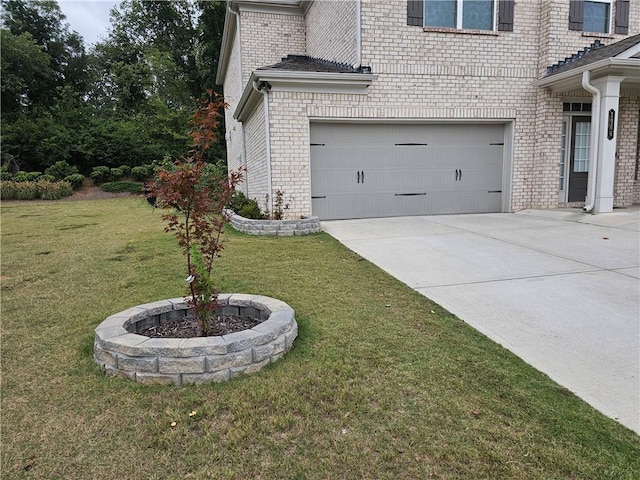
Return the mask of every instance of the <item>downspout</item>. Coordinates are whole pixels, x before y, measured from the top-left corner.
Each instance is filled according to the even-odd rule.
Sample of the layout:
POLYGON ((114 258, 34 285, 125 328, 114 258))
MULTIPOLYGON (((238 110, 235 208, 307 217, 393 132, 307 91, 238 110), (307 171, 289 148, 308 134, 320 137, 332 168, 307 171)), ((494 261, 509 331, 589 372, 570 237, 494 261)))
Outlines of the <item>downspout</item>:
POLYGON ((593 94, 592 117, 589 168, 587 193, 587 197, 585 205, 583 209, 586 212, 591 212, 595 205, 595 198, 597 178, 596 177, 598 158, 599 139, 600 127, 600 109, 601 91, 590 83, 590 70, 583 71, 582 81, 582 85, 584 89, 593 94))
POLYGON ((361 56, 362 42, 361 28, 362 30, 361 21, 361 0, 356 0, 356 63, 354 66, 355 69, 358 69, 361 65, 362 60, 361 56))
POLYGON ((271 161, 270 138, 269 113, 269 100, 268 93, 272 85, 265 81, 258 83, 255 80, 252 85, 256 92, 262 93, 264 101, 263 107, 265 120, 266 153, 267 178, 268 198, 268 208, 271 213, 273 210, 273 193, 272 178, 271 161))

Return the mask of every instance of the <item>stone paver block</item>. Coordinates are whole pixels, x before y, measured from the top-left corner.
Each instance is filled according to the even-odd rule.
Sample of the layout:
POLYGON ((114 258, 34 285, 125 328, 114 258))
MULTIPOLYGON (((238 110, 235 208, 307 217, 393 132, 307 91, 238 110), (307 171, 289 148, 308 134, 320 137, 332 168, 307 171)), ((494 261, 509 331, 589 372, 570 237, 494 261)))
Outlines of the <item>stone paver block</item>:
POLYGON ((245 330, 238 332, 232 333, 228 335, 224 335, 222 338, 226 341, 228 352, 236 352, 242 350, 268 342, 271 340, 271 336, 267 334, 262 334, 253 330, 245 330))
POLYGON ((130 371, 154 373, 158 372, 158 357, 133 357, 119 354, 117 361, 117 366, 119 370, 130 371))
POLYGON ((94 330, 97 337, 101 340, 111 339, 117 337, 124 335, 128 333, 126 329, 121 326, 103 326, 102 324, 94 330))
POLYGON ((204 373, 205 369, 205 357, 175 358, 163 357, 159 357, 159 373, 204 373))
POLYGON ((100 339, 100 345, 103 349, 127 355, 135 355, 136 347, 149 340, 149 337, 131 333, 108 339, 100 339))
POLYGON ((182 339, 168 338, 149 338, 147 341, 140 344, 128 355, 133 356, 157 356, 170 355, 177 350, 182 342, 182 339))
POLYGON ((221 354, 227 354, 227 344, 222 337, 216 336, 210 337, 203 337, 183 339, 179 348, 181 356, 197 356, 221 354))
POLYGON ((229 298, 228 305, 233 306, 237 306, 241 307, 252 306, 251 302, 257 297, 255 295, 243 294, 234 294, 229 298))
POLYGON ((253 363, 259 363, 267 359, 276 354, 283 352, 285 348, 285 338, 279 338, 279 339, 262 346, 253 347, 253 363))
POLYGON ((215 372, 221 370, 247 365, 251 363, 253 358, 251 349, 247 349, 239 352, 216 356, 207 356, 206 358, 207 372, 215 372))
POLYGON ((97 344, 94 344, 94 359, 99 363, 101 363, 104 369, 107 365, 113 368, 117 368, 117 355, 103 349, 97 344))
POLYGON ((148 316, 157 315, 164 313, 174 310, 172 302, 168 300, 163 300, 140 305, 136 308, 142 308, 148 311, 148 316))
POLYGON ((293 327, 289 332, 285 333, 285 348, 287 351, 292 347, 293 343, 293 342, 297 336, 298 332, 298 327, 295 323, 293 327))

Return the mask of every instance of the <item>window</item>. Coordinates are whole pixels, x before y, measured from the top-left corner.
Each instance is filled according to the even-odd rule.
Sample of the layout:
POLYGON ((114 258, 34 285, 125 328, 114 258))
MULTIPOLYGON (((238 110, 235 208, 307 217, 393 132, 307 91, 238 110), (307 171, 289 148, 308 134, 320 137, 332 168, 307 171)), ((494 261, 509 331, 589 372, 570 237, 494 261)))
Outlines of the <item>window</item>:
POLYGON ((608 34, 612 33, 623 34, 628 34, 629 26, 629 0, 615 0, 615 18, 613 18, 614 6, 614 0, 570 0, 569 17, 569 29, 591 33, 597 33, 608 34))
POLYGON ((609 33, 610 29, 610 12, 611 6, 608 0, 603 1, 597 0, 595 1, 585 1, 584 4, 583 31, 590 32, 609 33))
POLYGON ((494 0, 425 0, 424 5, 424 26, 431 27, 438 27, 453 28, 475 30, 493 30, 494 24, 494 0))
POLYGON ((436 27, 475 30, 511 32, 514 30, 514 20, 515 0, 407 0, 407 25, 423 27, 436 27), (497 24, 495 21, 497 12, 497 24))

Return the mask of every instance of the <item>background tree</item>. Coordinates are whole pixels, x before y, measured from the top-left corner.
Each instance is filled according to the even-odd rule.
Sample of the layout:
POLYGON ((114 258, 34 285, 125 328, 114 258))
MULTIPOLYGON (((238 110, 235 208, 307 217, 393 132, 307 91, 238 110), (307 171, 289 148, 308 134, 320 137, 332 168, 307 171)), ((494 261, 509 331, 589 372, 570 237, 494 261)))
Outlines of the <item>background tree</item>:
MULTIPOLYGON (((52 0, 2 0, 2 44, 0 64, 2 76, 2 154, 18 161, 24 169, 41 171, 59 161, 68 161, 86 175, 96 166, 142 165, 185 154, 189 148, 189 119, 196 105, 196 99, 206 96, 206 89, 214 87, 215 70, 224 21, 225 2, 214 2, 125 0, 111 11, 111 28, 107 37, 86 53, 81 36, 71 31, 57 3, 52 0)), ((224 163, 225 155, 223 128, 218 127, 218 137, 223 139, 208 149, 207 162, 224 163)))

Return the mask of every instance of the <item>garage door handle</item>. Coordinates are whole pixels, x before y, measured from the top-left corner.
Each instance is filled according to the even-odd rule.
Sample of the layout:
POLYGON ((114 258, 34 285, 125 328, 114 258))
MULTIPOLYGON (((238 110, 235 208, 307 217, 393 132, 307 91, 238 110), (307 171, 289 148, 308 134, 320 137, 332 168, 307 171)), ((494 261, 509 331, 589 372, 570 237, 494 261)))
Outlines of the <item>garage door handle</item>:
POLYGON ((357 171, 357 182, 359 185, 360 181, 360 171, 357 171))
POLYGON ((460 169, 456 169, 455 172, 456 178, 455 176, 455 181, 461 181, 462 179, 462 170, 460 169))
POLYGON ((364 183, 365 177, 364 171, 362 171, 361 174, 362 183, 364 183))

